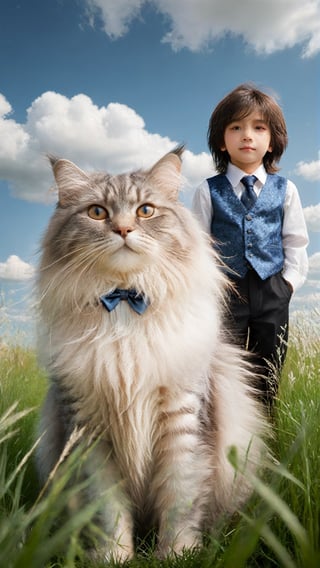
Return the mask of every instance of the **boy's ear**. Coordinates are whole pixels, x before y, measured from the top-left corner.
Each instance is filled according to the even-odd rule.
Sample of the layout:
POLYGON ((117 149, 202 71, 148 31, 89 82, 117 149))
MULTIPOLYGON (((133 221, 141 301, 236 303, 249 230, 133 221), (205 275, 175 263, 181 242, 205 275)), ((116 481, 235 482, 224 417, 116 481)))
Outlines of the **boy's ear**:
POLYGON ((226 146, 224 145, 220 147, 220 151, 226 151, 226 146))

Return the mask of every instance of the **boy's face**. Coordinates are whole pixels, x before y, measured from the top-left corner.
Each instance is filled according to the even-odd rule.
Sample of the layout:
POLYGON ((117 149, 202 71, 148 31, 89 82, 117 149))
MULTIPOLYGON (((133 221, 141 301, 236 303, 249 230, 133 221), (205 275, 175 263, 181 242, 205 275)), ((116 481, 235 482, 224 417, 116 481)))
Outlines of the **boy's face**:
POLYGON ((252 173, 262 164, 264 155, 269 151, 272 151, 271 143, 271 132, 269 127, 257 109, 244 118, 230 123, 226 128, 224 134, 224 144, 221 148, 222 151, 227 151, 233 164, 249 174, 252 173))

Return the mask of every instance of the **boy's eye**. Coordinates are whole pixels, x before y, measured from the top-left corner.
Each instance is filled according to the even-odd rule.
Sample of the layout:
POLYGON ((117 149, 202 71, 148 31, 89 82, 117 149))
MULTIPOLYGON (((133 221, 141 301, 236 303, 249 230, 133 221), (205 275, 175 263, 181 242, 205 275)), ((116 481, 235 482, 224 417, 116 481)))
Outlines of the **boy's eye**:
POLYGON ((137 210, 137 217, 148 218, 152 216, 153 216, 155 209, 153 205, 149 204, 142 204, 137 210))
POLYGON ((103 220, 107 218, 108 216, 107 210, 98 205, 91 205, 88 210, 88 215, 91 219, 98 220, 103 220))

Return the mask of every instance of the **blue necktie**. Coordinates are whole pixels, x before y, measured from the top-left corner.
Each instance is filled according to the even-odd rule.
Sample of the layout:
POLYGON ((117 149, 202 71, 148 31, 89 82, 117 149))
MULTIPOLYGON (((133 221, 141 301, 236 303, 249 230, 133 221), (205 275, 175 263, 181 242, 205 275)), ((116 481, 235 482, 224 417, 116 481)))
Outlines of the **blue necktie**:
POLYGON ((254 185, 257 179, 258 178, 254 175, 247 175, 249 176, 244 176, 241 180, 241 181, 245 188, 241 196, 241 201, 248 211, 254 204, 257 198, 257 196, 254 190, 254 185))
POLYGON ((103 305, 109 312, 116 308, 120 301, 125 300, 129 303, 130 307, 139 315, 143 314, 147 308, 149 304, 147 300, 140 293, 139 295, 135 289, 124 290, 126 289, 115 289, 114 291, 108 294, 101 296, 100 299, 103 305))

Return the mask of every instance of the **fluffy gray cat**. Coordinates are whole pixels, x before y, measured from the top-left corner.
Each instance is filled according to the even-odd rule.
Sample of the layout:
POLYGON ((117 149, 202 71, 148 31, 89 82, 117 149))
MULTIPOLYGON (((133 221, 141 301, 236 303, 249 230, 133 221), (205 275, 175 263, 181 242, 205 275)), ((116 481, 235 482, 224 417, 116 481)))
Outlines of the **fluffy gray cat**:
POLYGON ((266 424, 249 385, 253 375, 240 349, 226 341, 222 327, 226 282, 211 244, 190 212, 178 201, 182 147, 164 156, 149 170, 113 176, 105 173, 86 173, 66 159, 51 160, 60 199, 44 238, 38 277, 40 319, 39 336, 40 350, 50 378, 50 386, 43 409, 40 429, 43 435, 38 452, 39 473, 43 483, 48 479, 76 428, 82 428, 82 439, 97 439, 83 470, 83 476, 92 476, 89 500, 103 496, 99 521, 105 535, 96 553, 99 558, 124 560, 133 556, 135 527, 141 523, 156 529, 158 554, 163 556, 201 545, 203 531, 210 530, 222 514, 231 513, 241 506, 250 493, 250 485, 242 474, 236 474, 228 459, 228 450, 234 445, 244 469, 257 470, 263 454, 266 424))

